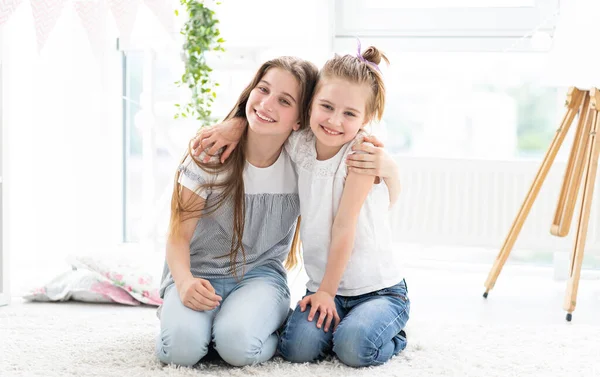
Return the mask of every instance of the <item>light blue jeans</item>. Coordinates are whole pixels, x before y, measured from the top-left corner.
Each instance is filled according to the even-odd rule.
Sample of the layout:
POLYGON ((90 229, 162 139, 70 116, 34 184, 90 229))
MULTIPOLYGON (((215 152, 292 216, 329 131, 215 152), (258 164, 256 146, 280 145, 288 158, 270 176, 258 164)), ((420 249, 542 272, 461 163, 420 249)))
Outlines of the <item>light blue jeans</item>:
POLYGON ((290 293, 285 276, 271 267, 257 267, 246 273, 241 281, 236 281, 233 277, 209 280, 218 295, 223 298, 221 305, 210 311, 195 311, 183 305, 175 286, 171 285, 166 289, 161 310, 161 330, 157 340, 156 351, 159 360, 164 363, 185 366, 192 366, 199 362, 207 353, 211 344, 223 360, 234 366, 244 366, 268 361, 275 353, 278 341, 276 331, 283 323, 287 317, 290 305, 290 293))
MULTIPOLYGON (((281 336, 278 350, 282 357, 291 362, 309 362, 318 360, 333 352, 344 364, 354 367, 381 365, 404 349, 407 344, 406 335, 402 330, 409 319, 410 302, 407 296, 407 288, 404 280, 394 286, 354 297, 340 296, 335 297, 336 308, 341 321, 336 330, 325 332, 324 327, 320 329, 316 327, 318 313, 312 321, 308 321, 310 306, 303 313, 298 306, 290 317, 281 336)), ((307 291, 307 296, 314 293, 307 291)))

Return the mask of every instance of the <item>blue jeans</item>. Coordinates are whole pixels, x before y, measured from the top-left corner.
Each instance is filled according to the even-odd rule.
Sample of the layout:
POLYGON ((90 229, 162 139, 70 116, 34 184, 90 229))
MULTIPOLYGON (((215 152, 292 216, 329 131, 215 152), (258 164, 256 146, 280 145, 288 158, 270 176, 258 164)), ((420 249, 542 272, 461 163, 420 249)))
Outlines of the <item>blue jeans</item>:
POLYGON ((241 281, 236 281, 233 277, 209 280, 218 295, 223 298, 221 305, 211 311, 195 311, 183 305, 175 285, 167 286, 161 311, 161 330, 156 342, 156 353, 160 361, 166 364, 174 364, 184 366, 192 366, 199 362, 208 353, 209 345, 213 346, 223 360, 234 366, 251 365, 269 360, 275 353, 278 341, 276 331, 283 323, 287 317, 290 305, 290 295, 285 276, 270 267, 257 267, 246 273, 241 281))
MULTIPOLYGON (((404 280, 394 286, 354 297, 336 296, 335 301, 337 311, 341 321, 336 330, 325 332, 323 328, 316 328, 317 314, 311 323, 308 319, 310 306, 303 312, 297 307, 288 320, 280 339, 278 350, 282 357, 291 362, 310 362, 323 358, 332 352, 346 365, 356 367, 379 365, 383 364, 406 347, 407 342, 405 334, 401 331, 405 326, 409 318, 410 302, 407 296, 407 288, 404 280)), ((314 293, 307 291, 307 296, 314 293)))

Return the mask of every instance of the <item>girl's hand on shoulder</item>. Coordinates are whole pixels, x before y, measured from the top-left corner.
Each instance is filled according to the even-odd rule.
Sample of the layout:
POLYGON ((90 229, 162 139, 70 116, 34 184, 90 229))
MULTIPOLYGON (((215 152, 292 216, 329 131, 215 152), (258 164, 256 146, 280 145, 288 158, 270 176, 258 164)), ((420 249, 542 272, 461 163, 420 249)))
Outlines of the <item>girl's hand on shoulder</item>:
POLYGON ((201 128, 190 142, 192 154, 197 157, 204 151, 207 152, 203 162, 207 163, 211 157, 221 152, 220 162, 223 163, 228 158, 235 148, 240 140, 245 128, 245 121, 241 118, 233 118, 216 125, 201 128))
POLYGON ((375 183, 379 183, 381 178, 392 178, 398 176, 398 168, 396 163, 392 157, 386 151, 383 143, 374 136, 367 136, 361 144, 353 146, 353 151, 358 152, 348 155, 346 163, 350 171, 360 174, 368 175, 376 177, 375 183))
POLYGON ((332 320, 334 323, 334 331, 341 320, 337 312, 333 296, 323 291, 317 291, 316 293, 304 297, 298 304, 303 313, 309 305, 311 306, 308 318, 309 322, 313 320, 318 310, 319 313, 319 317, 317 321, 317 328, 322 328, 324 321, 325 323, 324 331, 328 332, 331 327, 332 320))

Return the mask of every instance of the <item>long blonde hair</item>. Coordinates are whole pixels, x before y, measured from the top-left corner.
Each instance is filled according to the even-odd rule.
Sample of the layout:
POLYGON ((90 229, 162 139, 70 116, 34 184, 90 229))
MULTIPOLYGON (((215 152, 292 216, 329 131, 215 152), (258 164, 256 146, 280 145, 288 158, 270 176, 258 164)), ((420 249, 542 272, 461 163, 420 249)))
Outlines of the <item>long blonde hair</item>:
MULTIPOLYGON (((243 178, 244 167, 246 162, 245 155, 247 140, 247 127, 237 147, 223 164, 216 162, 205 163, 194 157, 189 148, 181 163, 189 156, 199 168, 214 175, 225 172, 228 174, 219 175, 219 181, 208 182, 200 186, 199 190, 209 189, 215 192, 216 199, 200 211, 199 202, 194 200, 190 203, 182 203, 182 187, 178 184, 181 171, 176 172, 174 180, 174 188, 171 201, 171 213, 169 227, 169 236, 178 235, 181 223, 189 219, 212 213, 218 209, 227 201, 233 201, 234 214, 233 229, 230 252, 228 254, 230 261, 230 271, 237 279, 237 254, 241 251, 243 261, 241 265, 245 264, 245 250, 242 242, 244 230, 245 214, 245 194, 243 178)), ((253 79, 241 93, 236 103, 225 119, 240 118, 247 122, 245 108, 251 92, 262 79, 268 70, 272 68, 280 68, 292 74, 297 80, 300 85, 299 110, 299 120, 301 129, 308 123, 307 109, 313 93, 317 78, 318 70, 314 64, 299 58, 284 56, 265 62, 258 70, 253 79)), ((299 239, 298 235, 300 219, 298 219, 291 251, 288 255, 285 265, 291 269, 298 261, 299 239)))

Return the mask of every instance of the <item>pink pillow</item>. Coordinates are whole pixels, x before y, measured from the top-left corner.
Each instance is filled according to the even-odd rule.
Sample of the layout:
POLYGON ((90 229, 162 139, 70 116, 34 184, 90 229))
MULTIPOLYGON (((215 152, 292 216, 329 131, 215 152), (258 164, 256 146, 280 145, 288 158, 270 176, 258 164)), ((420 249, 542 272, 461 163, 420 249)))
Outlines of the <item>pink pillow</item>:
POLYGON ((125 291, 94 271, 86 270, 71 270, 60 275, 44 286, 36 288, 29 293, 23 296, 24 299, 32 301, 52 302, 73 300, 74 301, 101 303, 116 303, 135 306, 141 304, 125 291))
POLYGON ((115 286, 123 290, 132 297, 142 303, 155 306, 159 306, 163 303, 158 292, 158 284, 154 284, 154 278, 130 257, 124 256, 116 256, 107 254, 96 256, 73 256, 69 258, 69 261, 75 268, 93 271, 101 275, 108 280, 115 286))

